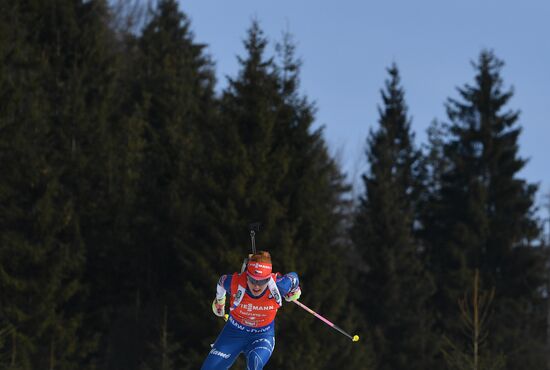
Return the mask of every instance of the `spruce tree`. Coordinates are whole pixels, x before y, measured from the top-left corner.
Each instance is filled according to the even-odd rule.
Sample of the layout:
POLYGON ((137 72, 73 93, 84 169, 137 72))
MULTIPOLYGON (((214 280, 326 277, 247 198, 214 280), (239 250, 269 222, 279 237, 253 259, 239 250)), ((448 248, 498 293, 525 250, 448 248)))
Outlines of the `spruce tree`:
MULTIPOLYGON (((200 144, 198 135, 213 100, 213 75, 210 62, 203 52, 204 46, 194 42, 189 20, 179 9, 176 1, 159 1, 139 37, 126 36, 126 52, 130 65, 124 73, 121 83, 125 91, 119 101, 121 110, 118 116, 125 127, 129 127, 128 134, 119 138, 128 150, 121 168, 126 172, 118 185, 130 192, 128 197, 121 200, 120 224, 127 234, 117 234, 118 246, 107 252, 117 263, 114 269, 108 271, 118 283, 105 287, 116 302, 110 306, 115 324, 110 327, 109 340, 104 343, 104 362, 108 368, 135 368, 155 363, 158 357, 157 347, 150 345, 158 342, 159 317, 163 317, 165 306, 170 320, 167 328, 181 328, 193 321, 194 311, 185 310, 188 304, 184 287, 195 270, 186 268, 186 250, 195 248, 190 243, 192 211, 194 206, 193 179, 202 170, 193 166, 200 144), (131 340, 126 339, 131 332, 131 340)), ((175 347, 181 342, 184 349, 191 348, 186 346, 190 334, 179 330, 172 333, 175 347)), ((186 364, 172 351, 168 360, 178 368, 186 364)))
MULTIPOLYGON (((283 40, 277 46, 277 72, 282 100, 278 113, 277 136, 278 147, 286 147, 288 162, 284 163, 288 170, 277 196, 287 208, 285 219, 279 224, 282 232, 277 244, 283 271, 298 271, 303 285, 307 287, 302 300, 350 332, 354 332, 359 329, 358 323, 360 316, 351 304, 351 292, 349 276, 341 273, 349 268, 346 264, 346 240, 344 220, 349 206, 345 197, 350 190, 337 164, 329 154, 322 128, 313 131, 316 107, 299 91, 301 62, 295 55, 296 49, 290 34, 283 34, 283 40), (330 285, 339 292, 336 296, 326 289, 330 285)), ((331 330, 305 312, 291 305, 277 322, 279 329, 279 351, 273 355, 272 363, 279 368, 311 368, 326 369, 338 367, 347 368, 363 367, 369 368, 371 359, 364 346, 358 347, 350 346, 349 339, 331 330), (307 353, 318 353, 317 357, 309 357, 307 353)))
POLYGON ((198 160, 202 170, 202 176, 197 178, 196 190, 200 205, 194 212, 192 243, 193 248, 188 248, 181 257, 187 269, 193 272, 184 286, 184 295, 189 298, 186 303, 188 336, 183 345, 184 355, 188 360, 186 369, 198 368, 208 353, 209 347, 217 335, 221 325, 213 316, 209 307, 215 291, 215 285, 219 276, 239 270, 243 259, 250 251, 250 243, 247 228, 249 221, 261 220, 263 225, 257 239, 257 250, 269 250, 277 261, 277 255, 273 248, 272 233, 283 209, 274 195, 277 185, 285 172, 274 172, 273 168, 282 162, 281 155, 274 151, 274 128, 276 121, 276 109, 279 104, 276 76, 273 71, 273 60, 264 60, 263 55, 266 42, 258 26, 255 22, 248 34, 245 45, 248 54, 246 59, 240 58, 241 70, 237 79, 229 79, 229 87, 222 93, 218 118, 207 126, 201 134, 201 142, 210 144, 199 152, 198 160), (204 308, 197 312, 197 304, 204 308), (204 332, 211 334, 205 338, 204 332), (196 338, 203 338, 199 343, 196 338))
POLYGON ((165 307, 163 315, 158 325, 156 332, 158 336, 156 341, 150 343, 152 356, 141 364, 140 370, 171 370, 175 369, 174 364, 177 357, 176 354, 180 348, 178 344, 174 340, 169 328, 168 313, 167 307, 165 307))
POLYGON ((101 306, 102 299, 96 294, 97 282, 110 276, 104 276, 97 265, 108 266, 112 261, 97 262, 97 256, 103 254, 106 249, 118 247, 117 232, 117 203, 122 196, 116 185, 119 174, 117 167, 120 161, 120 148, 115 141, 117 131, 122 129, 113 118, 116 105, 116 85, 118 77, 118 41, 110 27, 112 18, 106 1, 99 0, 87 2, 68 2, 56 8, 58 13, 53 19, 46 15, 45 19, 52 19, 52 32, 44 35, 53 50, 63 51, 54 54, 51 59, 48 84, 55 107, 51 119, 60 123, 54 133, 57 147, 56 156, 62 171, 62 183, 75 207, 75 221, 81 242, 85 249, 86 261, 83 278, 84 289, 78 300, 73 300, 73 306, 85 320, 80 336, 83 340, 77 348, 82 359, 77 368, 98 366, 97 352, 101 350, 97 342, 103 332, 104 327, 98 324, 97 318, 102 315, 101 306), (75 14, 75 19, 69 23, 71 13, 75 14), (66 34, 63 38, 58 37, 60 33, 66 34))
POLYGON ((424 154, 422 156, 420 168, 420 178, 425 191, 421 192, 421 201, 422 205, 426 205, 430 203, 429 197, 436 197, 439 192, 442 183, 441 179, 448 165, 447 160, 444 154, 444 149, 445 141, 449 133, 448 126, 434 119, 430 124, 426 132, 427 136, 427 143, 423 145, 424 154))
POLYGON ((514 93, 512 89, 504 90, 501 74, 503 63, 491 51, 483 50, 474 66, 476 71, 475 84, 457 89, 461 99, 449 99, 447 106, 451 137, 445 145, 445 153, 449 166, 443 174, 439 200, 435 205, 434 222, 430 227, 431 246, 430 251, 431 267, 438 283, 438 290, 435 303, 438 310, 440 327, 447 332, 457 331, 456 299, 466 290, 468 278, 474 269, 479 268, 482 289, 495 289, 496 293, 494 304, 495 314, 488 328, 491 346, 496 351, 503 351, 507 358, 507 367, 511 369, 524 368, 542 368, 542 341, 540 309, 541 305, 540 287, 543 283, 542 260, 531 244, 539 232, 533 213, 533 203, 536 187, 517 176, 527 162, 518 155, 518 140, 521 130, 517 124, 520 112, 504 109, 514 93))
MULTIPOLYGON (((135 101, 128 80, 134 83, 137 73, 135 69, 135 36, 121 33, 113 28, 115 13, 102 1, 89 2, 100 18, 88 17, 92 22, 82 36, 90 46, 90 54, 85 57, 92 64, 86 67, 90 74, 84 87, 89 92, 95 91, 90 102, 89 123, 96 127, 87 152, 92 160, 81 183, 86 191, 82 208, 81 227, 86 246, 86 267, 83 281, 86 287, 87 297, 82 308, 86 318, 83 336, 96 339, 96 344, 92 354, 86 361, 97 368, 110 369, 112 356, 116 356, 117 343, 125 342, 130 346, 140 339, 138 325, 127 317, 136 318, 135 302, 137 298, 132 286, 136 274, 128 273, 135 264, 133 249, 134 235, 131 227, 135 214, 138 183, 142 175, 141 166, 143 158, 143 135, 145 120, 143 110, 135 101)), ((125 355, 125 351, 120 351, 121 358, 125 355)))
POLYGON ((31 323, 32 317, 39 310, 36 306, 28 304, 28 297, 36 301, 41 301, 39 294, 32 286, 38 278, 30 266, 32 259, 38 266, 43 262, 39 255, 52 244, 33 242, 33 237, 29 230, 33 223, 32 210, 40 197, 44 196, 47 179, 39 175, 38 169, 46 167, 40 162, 39 149, 35 146, 44 136, 44 121, 40 119, 39 105, 29 106, 23 102, 30 99, 28 91, 31 87, 39 97, 39 78, 41 65, 31 44, 27 41, 30 37, 26 20, 29 16, 23 18, 16 4, 2 3, 1 22, 2 31, 0 72, 0 94, 4 98, 0 113, 0 169, 2 173, 0 180, 0 285, 2 293, 0 297, 1 316, 3 324, 2 357, 4 365, 29 369, 33 346, 36 342, 32 336, 32 331, 37 327, 36 323, 31 323), (5 332, 11 327, 9 336, 5 332))
POLYGON ((414 146, 407 110, 398 70, 395 64, 387 70, 390 76, 382 93, 383 106, 379 108, 379 127, 369 134, 366 153, 371 170, 363 176, 365 192, 360 201, 352 231, 352 238, 366 266, 366 271, 359 274, 358 295, 358 306, 364 308, 366 323, 374 348, 377 369, 429 368, 433 349, 429 333, 430 325, 427 309, 427 302, 433 291, 433 284, 423 266, 415 230, 418 219, 418 209, 420 188, 418 168, 420 161, 420 152, 414 146))
POLYGON ((98 50, 98 40, 102 37, 101 27, 106 21, 106 8, 103 2, 81 2, 61 1, 44 3, 16 1, 2 20, 9 22, 14 40, 3 55, 6 74, 2 80, 2 91, 10 96, 1 117, 4 128, 2 138, 2 172, 8 180, 2 183, 3 218, 2 223, 2 263, 10 262, 2 266, 3 296, 10 299, 2 304, 6 318, 15 329, 11 347, 15 354, 13 362, 24 368, 84 369, 78 362, 89 353, 91 342, 78 336, 82 326, 81 304, 83 299, 81 281, 85 254, 82 221, 94 196, 88 192, 96 182, 93 157, 100 131, 103 95, 105 73, 99 73, 106 67, 97 59, 89 60, 98 50))
MULTIPOLYGON (((342 236, 340 226, 341 195, 345 188, 339 170, 329 155, 320 130, 312 132, 311 126, 314 120, 314 108, 298 91, 299 63, 293 59, 293 46, 286 44, 286 57, 280 62, 266 55, 268 42, 257 21, 252 23, 245 40, 246 56, 239 58, 241 68, 237 76, 231 79, 221 98, 218 121, 208 138, 213 144, 208 154, 200 191, 203 207, 196 212, 197 230, 205 230, 196 236, 197 248, 188 255, 198 273, 189 284, 189 291, 203 307, 201 318, 189 323, 190 332, 204 337, 204 328, 209 328, 211 334, 201 342, 202 355, 187 367, 196 369, 204 359, 222 324, 212 317, 209 306, 215 292, 216 279, 221 274, 239 271, 243 257, 250 252, 250 242, 246 226, 250 221, 259 220, 263 225, 256 238, 257 248, 270 251, 274 260, 274 270, 282 272, 295 271, 301 276, 305 302, 335 320, 355 317, 344 311, 347 295, 347 280, 340 273, 343 269, 339 240, 342 236)), ((293 305, 285 304, 278 316, 276 324, 277 346, 268 366, 275 368, 295 369, 304 368, 328 369, 338 364, 353 366, 354 360, 364 364, 357 353, 350 355, 348 341, 293 305)), ((243 366, 240 358, 234 366, 243 366)), ((350 322, 340 324, 347 328, 350 322)))

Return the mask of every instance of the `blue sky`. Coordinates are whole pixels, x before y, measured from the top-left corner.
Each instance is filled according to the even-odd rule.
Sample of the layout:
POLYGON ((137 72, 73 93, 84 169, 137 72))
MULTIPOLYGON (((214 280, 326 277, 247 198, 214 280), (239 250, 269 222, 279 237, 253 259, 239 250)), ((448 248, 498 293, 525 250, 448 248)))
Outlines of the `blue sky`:
POLYGON ((491 49, 506 63, 502 71, 505 87, 514 87, 515 94, 507 108, 521 110, 520 121, 523 131, 520 140, 520 155, 530 161, 520 175, 529 181, 539 183, 540 187, 537 203, 542 204, 544 195, 550 191, 550 0, 476 0, 447 1, 443 0, 393 0, 379 1, 357 0, 330 1, 318 0, 180 0, 181 9, 190 17, 195 41, 208 44, 207 50, 216 64, 219 90, 227 85, 225 76, 235 76, 238 70, 237 55, 245 55, 242 42, 253 19, 257 19, 271 43, 270 54, 275 42, 280 40, 284 31, 289 31, 297 44, 297 55, 302 59, 301 90, 318 107, 316 126, 325 125, 325 138, 333 155, 337 157, 350 182, 360 184, 359 175, 368 168, 363 155, 368 130, 377 124, 380 91, 387 76, 386 69, 393 61, 399 67, 417 145, 425 141, 425 131, 432 120, 447 121, 444 106, 447 97, 457 97, 456 88, 473 82, 474 72, 470 62, 476 59, 483 48, 491 49))

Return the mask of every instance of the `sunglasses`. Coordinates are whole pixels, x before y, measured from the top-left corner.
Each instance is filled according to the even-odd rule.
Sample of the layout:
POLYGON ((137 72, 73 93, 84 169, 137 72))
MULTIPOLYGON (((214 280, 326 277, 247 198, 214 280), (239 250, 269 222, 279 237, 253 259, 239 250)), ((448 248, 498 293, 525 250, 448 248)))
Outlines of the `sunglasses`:
POLYGON ((257 280, 249 276, 247 276, 248 281, 253 285, 258 285, 262 286, 267 284, 269 280, 269 278, 264 279, 260 280, 257 280))

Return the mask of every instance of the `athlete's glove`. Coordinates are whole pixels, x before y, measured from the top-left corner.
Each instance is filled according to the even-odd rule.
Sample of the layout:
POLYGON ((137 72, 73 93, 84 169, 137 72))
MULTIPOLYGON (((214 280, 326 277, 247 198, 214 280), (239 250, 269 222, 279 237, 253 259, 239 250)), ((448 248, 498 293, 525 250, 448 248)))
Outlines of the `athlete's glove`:
POLYGON ((284 296, 285 300, 288 302, 294 301, 299 299, 301 294, 301 290, 299 286, 292 290, 284 296))
POLYGON ((223 317, 224 317, 225 313, 225 306, 226 298, 225 296, 221 299, 219 299, 215 298, 212 304, 212 308, 213 312, 216 316, 223 317))

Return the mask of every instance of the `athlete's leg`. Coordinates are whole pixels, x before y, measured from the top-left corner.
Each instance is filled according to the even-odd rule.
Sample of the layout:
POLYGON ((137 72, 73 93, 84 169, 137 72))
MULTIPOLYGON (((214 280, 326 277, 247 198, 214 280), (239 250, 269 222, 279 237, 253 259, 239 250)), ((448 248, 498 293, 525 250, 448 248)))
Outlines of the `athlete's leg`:
POLYGON ((219 347, 213 346, 209 354, 202 365, 201 370, 222 370, 229 369, 236 359, 241 352, 229 352, 230 349, 225 346, 221 346, 219 347))
POLYGON ((253 340, 251 340, 245 351, 245 353, 247 364, 247 370, 261 370, 267 363, 274 349, 275 345, 275 339, 274 335, 264 335, 260 336, 255 336, 253 340))
POLYGON ((239 355, 244 349, 245 346, 248 341, 244 333, 237 331, 229 326, 226 325, 216 340, 211 349, 200 370, 218 370, 229 369, 239 355))

